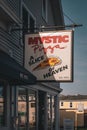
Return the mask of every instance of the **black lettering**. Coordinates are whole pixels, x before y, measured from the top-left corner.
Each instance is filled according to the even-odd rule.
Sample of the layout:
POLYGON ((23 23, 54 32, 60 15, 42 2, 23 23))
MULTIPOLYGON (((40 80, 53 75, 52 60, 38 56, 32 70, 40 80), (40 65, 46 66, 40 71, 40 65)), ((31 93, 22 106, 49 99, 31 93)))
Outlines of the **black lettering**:
POLYGON ((49 69, 49 72, 45 74, 43 74, 44 79, 49 78, 49 77, 54 75, 67 69, 68 69, 68 65, 64 65, 66 66, 63 66, 55 70, 54 71, 54 67, 49 69))
POLYGON ((38 62, 39 62, 44 59, 44 56, 41 56, 35 59, 33 56, 31 56, 29 62, 28 62, 30 66, 38 62))
POLYGON ((51 73, 47 73, 43 75, 44 79, 50 77, 51 75, 51 73))

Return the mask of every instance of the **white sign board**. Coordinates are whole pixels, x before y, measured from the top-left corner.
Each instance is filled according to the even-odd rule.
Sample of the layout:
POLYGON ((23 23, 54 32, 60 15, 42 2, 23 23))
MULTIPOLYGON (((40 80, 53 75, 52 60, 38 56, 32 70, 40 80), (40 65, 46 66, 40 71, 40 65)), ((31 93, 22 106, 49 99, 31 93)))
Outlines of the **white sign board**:
POLYGON ((72 50, 73 46, 72 43, 72 39, 73 31, 71 30, 64 30, 60 31, 54 31, 48 32, 50 31, 45 32, 41 32, 34 34, 26 34, 25 37, 25 68, 29 70, 29 71, 35 75, 38 81, 61 81, 59 82, 66 81, 72 81, 72 50))
POLYGON ((74 130, 74 121, 71 119, 64 119, 64 130, 74 130))

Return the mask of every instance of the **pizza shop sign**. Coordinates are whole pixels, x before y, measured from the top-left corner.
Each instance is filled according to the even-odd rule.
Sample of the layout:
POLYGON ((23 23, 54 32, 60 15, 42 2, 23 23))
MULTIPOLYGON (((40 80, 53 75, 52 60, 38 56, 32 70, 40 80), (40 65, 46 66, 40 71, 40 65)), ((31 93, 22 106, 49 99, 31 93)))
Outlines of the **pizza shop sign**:
POLYGON ((64 31, 40 32, 36 34, 26 34, 25 37, 25 68, 27 69, 36 76, 38 81, 57 81, 61 82, 66 81, 68 82, 73 80, 72 77, 72 49, 73 31, 71 30, 64 30, 64 31))

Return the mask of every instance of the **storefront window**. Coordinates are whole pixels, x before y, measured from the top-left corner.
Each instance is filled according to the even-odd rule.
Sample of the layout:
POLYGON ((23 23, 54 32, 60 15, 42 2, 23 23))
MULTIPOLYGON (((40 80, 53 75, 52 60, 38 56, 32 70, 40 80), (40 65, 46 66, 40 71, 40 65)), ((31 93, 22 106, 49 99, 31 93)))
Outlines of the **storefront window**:
POLYGON ((38 126, 39 130, 44 130, 45 129, 46 121, 46 115, 47 117, 46 112, 46 107, 45 103, 46 99, 45 101, 46 95, 46 93, 42 91, 39 91, 38 96, 39 100, 38 105, 38 117, 39 115, 38 119, 39 118, 38 122, 38 126))
POLYGON ((5 87, 0 85, 0 126, 4 126, 5 124, 5 115, 6 117, 5 110, 5 99, 6 93, 5 95, 6 90, 5 92, 5 87))
POLYGON ((55 118, 54 114, 55 116, 54 111, 54 96, 50 95, 47 96, 48 100, 48 130, 53 130, 54 128, 54 116, 55 118))
POLYGON ((55 115, 54 104, 54 96, 52 96, 52 129, 54 130, 55 119, 55 115))
POLYGON ((32 130, 36 130, 36 92, 32 90, 24 88, 19 88, 18 95, 18 126, 20 130, 25 130, 27 129, 32 130))
POLYGON ((36 92, 32 90, 29 90, 29 130, 35 130, 36 128, 36 92))
POLYGON ((26 109, 27 111, 26 107, 26 103, 27 105, 26 100, 26 89, 20 88, 18 92, 18 111, 19 125, 20 129, 25 129, 26 128, 27 118, 27 114, 26 109))

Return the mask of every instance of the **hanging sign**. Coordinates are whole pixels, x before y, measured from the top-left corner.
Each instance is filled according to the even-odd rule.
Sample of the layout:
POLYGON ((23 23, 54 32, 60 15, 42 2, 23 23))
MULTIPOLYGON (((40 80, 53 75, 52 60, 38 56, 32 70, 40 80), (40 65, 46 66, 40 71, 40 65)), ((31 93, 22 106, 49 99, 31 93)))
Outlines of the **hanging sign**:
POLYGON ((72 47, 72 39, 73 31, 71 30, 63 30, 61 31, 53 31, 41 32, 34 34, 26 34, 25 37, 25 68, 27 69, 36 76, 38 81, 61 81, 59 82, 68 81, 66 82, 72 81, 72 47))

